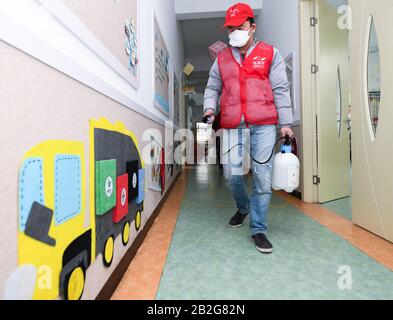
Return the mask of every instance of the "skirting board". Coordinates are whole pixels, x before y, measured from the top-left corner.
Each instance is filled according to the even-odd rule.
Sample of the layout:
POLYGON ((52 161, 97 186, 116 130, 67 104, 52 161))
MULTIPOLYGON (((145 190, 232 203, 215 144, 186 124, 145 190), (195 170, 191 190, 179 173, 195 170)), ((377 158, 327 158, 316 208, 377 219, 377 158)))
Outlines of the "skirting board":
POLYGON ((150 217, 147 222, 141 233, 137 237, 112 274, 98 295, 97 294, 96 300, 109 300, 117 288, 129 266, 147 235, 155 220, 159 214, 161 209, 168 197, 171 193, 175 185, 182 174, 186 174, 183 169, 177 176, 174 180, 171 186, 150 217))

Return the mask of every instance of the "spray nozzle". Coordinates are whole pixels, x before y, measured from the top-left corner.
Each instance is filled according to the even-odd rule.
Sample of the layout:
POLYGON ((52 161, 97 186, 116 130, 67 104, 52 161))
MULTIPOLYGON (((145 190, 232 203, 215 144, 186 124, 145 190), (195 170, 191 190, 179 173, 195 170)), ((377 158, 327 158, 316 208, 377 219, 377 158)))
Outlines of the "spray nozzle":
POLYGON ((288 134, 286 134, 285 137, 285 141, 284 145, 288 146, 292 144, 292 140, 288 134))
POLYGON ((291 153, 292 151, 292 140, 288 134, 286 135, 285 136, 285 141, 283 145, 281 147, 281 153, 291 153))

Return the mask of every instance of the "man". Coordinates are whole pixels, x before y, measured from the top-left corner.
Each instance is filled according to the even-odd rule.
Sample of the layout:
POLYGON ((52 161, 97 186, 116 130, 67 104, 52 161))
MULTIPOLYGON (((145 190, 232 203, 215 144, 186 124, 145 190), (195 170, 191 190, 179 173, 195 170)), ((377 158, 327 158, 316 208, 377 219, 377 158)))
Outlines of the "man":
MULTIPOLYGON (((294 136, 291 126, 293 122, 289 84, 287 78, 285 62, 277 49, 265 43, 257 41, 254 37, 256 30, 253 11, 248 4, 238 3, 228 9, 224 26, 227 28, 230 40, 230 47, 221 52, 211 68, 210 75, 204 97, 204 116, 209 118, 209 124, 214 122, 217 112, 217 105, 220 100, 220 126, 224 131, 224 140, 235 134, 237 140, 234 145, 235 149, 230 151, 242 157, 249 151, 254 159, 261 163, 268 160, 276 141, 276 128, 278 124, 282 135, 294 136), (249 150, 244 142, 244 137, 249 134, 249 150)), ((247 193, 244 178, 244 170, 238 171, 239 167, 244 165, 243 160, 238 163, 229 162, 224 164, 224 173, 227 181, 227 185, 236 203, 238 211, 230 221, 230 226, 236 228, 242 226, 246 216, 250 214, 251 235, 258 250, 263 253, 273 253, 273 246, 266 237, 267 229, 267 212, 270 205, 272 193, 272 159, 264 165, 252 161, 253 181, 253 192, 250 199, 247 193)), ((224 152, 233 149, 229 138, 228 143, 222 142, 225 147, 224 152)))

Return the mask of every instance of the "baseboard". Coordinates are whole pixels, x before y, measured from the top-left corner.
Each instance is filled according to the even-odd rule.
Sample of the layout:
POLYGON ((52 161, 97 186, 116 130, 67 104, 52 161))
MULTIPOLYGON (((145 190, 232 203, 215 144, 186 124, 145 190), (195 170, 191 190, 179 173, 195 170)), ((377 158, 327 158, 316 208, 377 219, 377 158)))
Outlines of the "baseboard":
POLYGON ((150 217, 146 223, 141 233, 137 237, 130 248, 124 256, 98 295, 97 294, 96 300, 109 300, 117 288, 129 266, 136 254, 139 248, 143 242, 159 213, 161 209, 181 175, 185 172, 181 171, 174 180, 171 186, 150 217))

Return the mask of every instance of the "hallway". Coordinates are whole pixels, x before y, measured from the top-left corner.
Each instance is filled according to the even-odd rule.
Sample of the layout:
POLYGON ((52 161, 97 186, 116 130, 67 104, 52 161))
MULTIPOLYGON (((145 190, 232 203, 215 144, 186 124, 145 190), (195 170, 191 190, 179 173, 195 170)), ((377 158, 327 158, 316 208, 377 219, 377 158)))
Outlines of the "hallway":
MULTIPOLYGON (((393 26, 392 0, 248 0, 241 4, 231 0, 204 1, 198 0, 20 0, 0 1, 1 139, 1 189, 0 300, 128 300, 251 299, 271 300, 282 299, 393 299, 393 168, 386 159, 393 159, 393 148, 388 148, 393 132, 393 90, 389 87, 393 80, 393 39, 387 31, 393 26), (228 223, 237 210, 218 164, 224 164, 228 155, 242 159, 245 166, 252 157, 256 196, 249 202, 242 186, 233 178, 240 212, 253 212, 255 244, 250 235, 249 216, 241 228, 233 229, 228 223), (268 240, 263 236, 269 188, 286 191, 274 192, 268 215, 268 240)), ((236 215, 231 224, 241 225, 244 216, 236 215)), ((252 175, 246 177, 250 193, 252 175)))
MULTIPOLYGON (((329 229, 297 208, 293 203, 307 207, 296 199, 278 193, 274 194, 269 215, 269 236, 275 248, 273 255, 262 255, 256 250, 250 238, 247 223, 240 229, 231 229, 228 225, 228 221, 234 210, 231 198, 226 190, 223 176, 216 167, 208 166, 188 167, 182 178, 187 175, 187 182, 181 180, 172 192, 168 200, 168 206, 164 206, 150 232, 124 277, 112 299, 200 299, 204 300, 219 299, 263 299, 393 299, 393 262, 389 256, 393 245, 355 226, 350 231, 329 229), (339 289, 340 268, 349 268, 352 274, 352 289, 344 290, 339 289), (179 211, 174 232, 165 232, 164 238, 158 235, 163 229, 162 219, 168 225, 175 223, 177 209, 179 211), (163 251, 163 244, 168 246, 168 255, 164 257, 146 259, 147 256, 154 257, 163 251), (186 192, 181 200, 177 197, 184 186, 186 192)), ((321 208, 314 212, 322 217, 324 224, 334 226, 335 221, 343 227, 342 218, 331 211, 321 208)), ((248 182, 252 181, 249 175, 248 182)))

